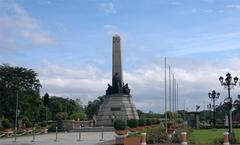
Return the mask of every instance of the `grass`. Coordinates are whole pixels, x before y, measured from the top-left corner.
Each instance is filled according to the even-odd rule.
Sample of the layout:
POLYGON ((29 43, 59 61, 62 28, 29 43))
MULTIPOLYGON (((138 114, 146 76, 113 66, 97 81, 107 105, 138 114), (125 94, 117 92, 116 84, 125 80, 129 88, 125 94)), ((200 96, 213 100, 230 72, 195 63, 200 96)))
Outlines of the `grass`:
MULTIPOLYGON (((202 129, 200 130, 193 130, 193 131, 190 135, 190 139, 195 141, 194 142, 194 143, 199 144, 212 144, 214 139, 217 138, 223 138, 223 133, 228 131, 228 129, 214 129, 216 130, 210 129, 202 129)), ((236 137, 240 140, 240 128, 238 129, 233 129, 234 132, 236 137)))

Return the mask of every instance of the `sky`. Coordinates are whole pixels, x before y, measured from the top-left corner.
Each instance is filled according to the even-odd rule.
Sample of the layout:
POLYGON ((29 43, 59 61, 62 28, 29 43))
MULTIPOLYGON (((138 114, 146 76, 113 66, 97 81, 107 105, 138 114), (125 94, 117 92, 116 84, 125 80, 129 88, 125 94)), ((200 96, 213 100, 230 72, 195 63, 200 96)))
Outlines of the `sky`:
MULTIPOLYGON (((196 105, 201 105, 200 110, 206 109, 210 101, 207 94, 214 89, 221 94, 217 104, 223 101, 227 96, 227 90, 219 83, 218 78, 229 72, 234 76, 240 76, 240 0, 234 0, 130 0, 15 0, 0 0, 0 63, 31 68, 37 72, 42 85, 41 94, 47 93, 74 99, 79 98, 85 104, 105 94, 107 84, 111 82, 112 36, 117 33, 121 36, 122 44, 123 77, 125 82, 129 84, 133 101, 137 108, 144 111, 164 112, 164 57, 167 56, 167 66, 171 66, 179 87, 179 109, 195 110, 196 105)), ((230 93, 235 100, 240 90, 239 83, 230 93)))

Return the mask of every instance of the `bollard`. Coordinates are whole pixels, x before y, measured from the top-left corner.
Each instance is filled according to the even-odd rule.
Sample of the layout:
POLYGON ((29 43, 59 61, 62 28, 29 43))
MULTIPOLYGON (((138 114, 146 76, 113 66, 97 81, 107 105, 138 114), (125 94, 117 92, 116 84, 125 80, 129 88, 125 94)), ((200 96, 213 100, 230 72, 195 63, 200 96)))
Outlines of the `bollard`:
POLYGON ((14 141, 12 142, 16 142, 17 140, 17 129, 15 127, 15 131, 13 132, 15 132, 14 137, 14 141))
POLYGON ((187 132, 182 132, 181 135, 181 145, 187 145, 188 144, 187 141, 187 132))
POLYGON ((103 127, 102 125, 101 132, 101 137, 100 141, 104 141, 103 136, 103 127))
POLYGON ((81 141, 81 125, 79 128, 79 137, 77 141, 81 141))
POLYGON ((56 127, 56 137, 54 141, 57 142, 58 140, 57 141, 58 135, 58 127, 56 127))
POLYGON ((139 145, 147 145, 146 142, 146 133, 141 133, 142 137, 141 135, 141 144, 139 145))
POLYGON ((33 128, 33 138, 32 142, 36 141, 35 140, 35 128, 33 128))
POLYGON ((230 145, 229 140, 229 133, 227 132, 225 132, 223 133, 224 137, 224 141, 223 145, 230 145))

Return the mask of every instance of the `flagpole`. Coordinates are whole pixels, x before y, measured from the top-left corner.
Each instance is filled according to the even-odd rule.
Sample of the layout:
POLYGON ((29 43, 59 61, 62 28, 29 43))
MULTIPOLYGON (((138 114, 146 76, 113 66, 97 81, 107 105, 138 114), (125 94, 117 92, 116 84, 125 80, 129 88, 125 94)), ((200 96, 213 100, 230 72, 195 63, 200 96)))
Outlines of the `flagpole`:
POLYGON ((171 93, 171 68, 169 64, 169 108, 171 113, 172 109, 172 105, 170 104, 172 104, 171 93))
POLYGON ((165 125, 166 129, 165 130, 167 134, 167 87, 166 80, 167 82, 166 77, 166 55, 165 58, 165 125))
POLYGON ((179 100, 178 97, 179 99, 178 92, 178 82, 177 84, 177 110, 179 110, 179 100))
POLYGON ((172 74, 172 108, 174 113, 175 111, 174 103, 175 101, 174 102, 175 97, 175 87, 174 82, 175 78, 174 80, 174 74, 172 74))

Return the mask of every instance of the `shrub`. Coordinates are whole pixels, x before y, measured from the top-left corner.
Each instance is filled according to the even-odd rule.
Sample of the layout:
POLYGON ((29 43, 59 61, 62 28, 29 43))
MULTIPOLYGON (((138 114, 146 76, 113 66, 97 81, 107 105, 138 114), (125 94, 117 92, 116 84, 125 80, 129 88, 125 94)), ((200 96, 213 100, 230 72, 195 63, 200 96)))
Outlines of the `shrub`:
POLYGON ((58 131, 61 132, 61 131, 65 131, 64 127, 63 126, 62 122, 55 122, 57 123, 53 123, 48 129, 49 132, 55 132, 56 131, 56 127, 58 127, 58 131))
POLYGON ((213 127, 209 124, 200 124, 200 129, 211 129, 213 127))
POLYGON ((139 119, 138 122, 139 126, 145 126, 146 124, 146 120, 144 119, 139 119))
POLYGON ((167 134, 163 131, 161 130, 164 128, 158 127, 154 128, 150 128, 146 129, 147 136, 146 140, 148 144, 162 143, 166 143, 167 139, 167 134))
POLYGON ((240 128, 240 124, 233 124, 233 128, 240 128))
POLYGON ((32 126, 32 124, 29 120, 28 122, 27 120, 26 125, 27 128, 31 128, 32 126))
POLYGON ((173 126, 173 122, 172 121, 168 121, 170 122, 167 122, 167 127, 170 128, 173 126))
POLYGON ((60 112, 56 114, 55 119, 58 121, 66 120, 68 116, 67 112, 60 112))
POLYGON ((232 144, 239 144, 240 142, 240 140, 236 137, 234 132, 231 134, 229 134, 229 142, 232 144))
POLYGON ((74 119, 76 122, 79 118, 79 120, 86 120, 86 118, 87 118, 85 113, 83 112, 77 112, 73 113, 71 116, 70 114, 70 119, 74 119))
POLYGON ((118 119, 119 120, 115 120, 114 123, 114 128, 117 130, 125 130, 126 129, 126 125, 125 121, 118 119))
POLYGON ((2 125, 4 129, 7 129, 11 127, 11 124, 9 120, 8 119, 4 119, 2 122, 2 125))
POLYGON ((133 128, 139 127, 138 126, 138 120, 136 119, 131 119, 127 121, 127 123, 128 127, 133 128))
POLYGON ((41 122, 40 125, 42 127, 46 127, 47 126, 47 122, 45 121, 43 122, 41 122))
POLYGON ((146 125, 152 125, 152 120, 150 119, 146 119, 146 125))
POLYGON ((152 124, 159 124, 160 123, 158 119, 156 118, 152 118, 154 119, 151 119, 152 124))
POLYGON ((142 136, 140 132, 132 132, 128 133, 127 137, 137 137, 142 136))
POLYGON ((28 122, 29 120, 27 116, 23 116, 22 121, 24 123, 28 122))
POLYGON ((184 120, 181 118, 176 118, 176 120, 175 120, 177 124, 183 124, 184 120))

